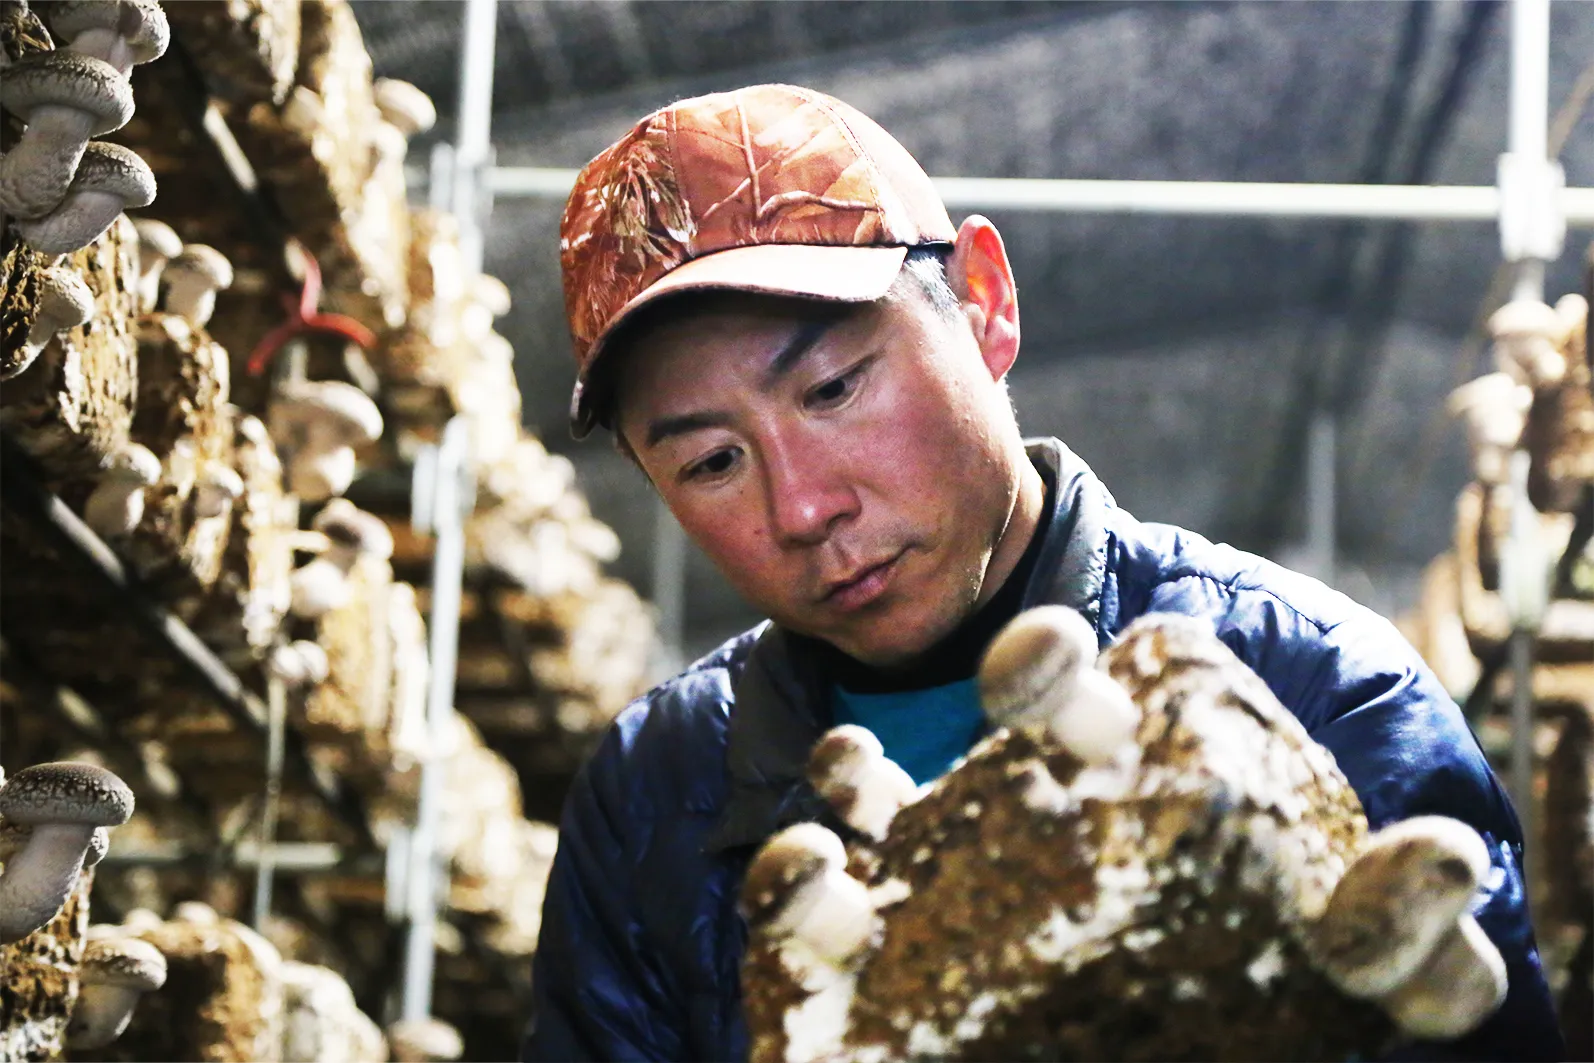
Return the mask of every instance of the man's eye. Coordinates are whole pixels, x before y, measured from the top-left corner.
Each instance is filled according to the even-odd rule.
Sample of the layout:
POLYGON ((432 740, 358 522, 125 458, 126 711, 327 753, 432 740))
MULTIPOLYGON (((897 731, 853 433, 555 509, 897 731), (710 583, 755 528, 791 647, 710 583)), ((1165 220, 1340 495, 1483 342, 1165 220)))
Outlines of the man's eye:
POLYGON ((736 453, 734 448, 727 448, 715 452, 702 460, 687 467, 684 477, 688 479, 717 476, 729 471, 735 461, 736 453))
POLYGON ((867 363, 862 363, 839 376, 816 387, 809 392, 809 403, 823 406, 839 403, 854 391, 857 380, 867 363))

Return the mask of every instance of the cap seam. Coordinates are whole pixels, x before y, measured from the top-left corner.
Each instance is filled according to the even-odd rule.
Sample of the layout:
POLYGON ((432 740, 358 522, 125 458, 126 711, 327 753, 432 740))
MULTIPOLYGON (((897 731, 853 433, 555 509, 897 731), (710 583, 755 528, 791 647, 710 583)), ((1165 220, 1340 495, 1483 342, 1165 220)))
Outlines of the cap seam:
MULTIPOLYGON (((887 210, 882 203, 877 209, 886 222, 885 228, 895 229, 896 218, 907 218, 906 205, 893 187, 883 179, 883 172, 877 161, 860 140, 845 116, 801 86, 790 86, 796 93, 817 107, 839 125, 858 157, 868 165, 871 183, 877 203, 888 195, 895 207, 894 211, 887 210)), ((891 245, 898 246, 915 246, 894 238, 891 245)), ((922 237, 922 231, 915 225, 916 235, 922 237)), ((894 232, 888 235, 896 236, 894 232)))

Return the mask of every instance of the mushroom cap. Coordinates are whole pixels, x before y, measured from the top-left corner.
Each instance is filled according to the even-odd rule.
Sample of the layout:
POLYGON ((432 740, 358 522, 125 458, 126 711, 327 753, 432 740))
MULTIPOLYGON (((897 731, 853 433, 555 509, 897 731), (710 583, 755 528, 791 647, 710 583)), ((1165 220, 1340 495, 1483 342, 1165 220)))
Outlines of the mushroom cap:
POLYGON ((1493 313, 1488 321, 1488 330, 1495 339, 1520 336, 1541 336, 1553 340, 1565 335, 1566 324, 1553 308, 1539 300, 1521 299, 1506 303, 1493 313))
POLYGON ((374 101, 383 118, 409 136, 428 130, 435 124, 437 117, 435 106, 427 94, 410 82, 389 78, 376 79, 373 85, 374 101))
POLYGON ((417 1020, 399 1020, 390 1025, 386 1032, 397 1059, 457 1060, 463 1053, 464 1048, 461 1035, 454 1025, 429 1017, 417 1020))
POLYGON ((52 31, 69 41, 81 33, 94 29, 115 30, 128 46, 135 64, 147 63, 163 55, 169 46, 170 34, 168 20, 157 3, 132 0, 55 0, 48 9, 48 20, 52 31))
POLYGON ((225 493, 229 498, 236 499, 244 493, 245 487, 242 477, 230 466, 216 462, 207 462, 198 478, 201 483, 225 493))
POLYGON ((107 475, 123 478, 148 486, 159 482, 162 471, 161 461, 147 447, 136 443, 129 443, 116 453, 107 470, 107 475))
POLYGON ((741 893, 741 909, 750 925, 759 926, 775 920, 790 903, 797 891, 834 868, 844 867, 847 860, 845 846, 834 832, 816 823, 800 823, 782 830, 768 841, 749 867, 741 893))
POLYGON ((386 523, 374 515, 361 510, 346 499, 340 497, 330 500, 311 522, 311 528, 326 535, 333 545, 353 549, 361 553, 373 553, 390 557, 393 547, 392 534, 386 523))
POLYGON ((0 105, 25 120, 37 106, 67 106, 90 114, 96 119, 90 130, 90 136, 99 136, 121 128, 132 117, 135 107, 130 82, 106 61, 65 50, 55 50, 28 55, 11 63, 0 77, 0 105))
POLYGON ((61 265, 44 271, 40 276, 40 317, 48 316, 53 322, 59 322, 58 330, 76 327, 86 322, 92 317, 95 307, 93 295, 76 270, 61 265))
POLYGON ((124 209, 146 206, 153 201, 156 193, 156 183, 153 173, 136 151, 118 144, 94 141, 87 145, 71 186, 71 192, 93 191, 113 194, 124 200, 124 209))
POLYGON ((839 785, 846 785, 855 780, 858 771, 874 761, 884 757, 883 747, 878 738, 866 728, 850 723, 833 728, 825 733, 812 749, 807 766, 807 777, 816 790, 824 796, 826 789, 839 785))
POLYGON ((1041 606, 1020 614, 1000 632, 986 652, 979 669, 978 684, 986 714, 999 722, 1030 707, 1060 684, 1095 662, 1098 646, 1096 636, 1089 623, 1075 611, 1062 605, 1041 606))
POLYGON ((76 762, 51 762, 31 766, 16 772, 0 791, 0 815, 13 823, 28 826, 69 823, 106 827, 126 823, 134 808, 134 794, 120 778, 111 772, 91 764, 76 762))
POLYGON ((278 391, 277 403, 288 408, 286 412, 304 417, 325 418, 330 421, 338 434, 350 444, 369 443, 379 438, 383 430, 382 416, 376 404, 359 388, 346 382, 298 380, 284 383, 278 391))
POLYGON ((167 960, 156 947, 141 939, 127 936, 96 936, 87 942, 79 969, 79 978, 86 984, 117 986, 145 992, 159 989, 167 979, 167 960))
POLYGON ((234 272, 229 260, 220 252, 206 244, 186 244, 167 266, 168 276, 174 271, 191 273, 223 289, 230 287, 234 279, 234 272))
POLYGON ((165 259, 171 259, 182 253, 184 246, 182 240, 170 225, 152 218, 140 218, 133 222, 139 238, 141 251, 147 251, 165 259))
POLYGON ((469 289, 471 297, 490 312, 496 318, 508 313, 512 305, 512 296, 509 288, 502 280, 494 276, 484 273, 476 275, 470 282, 469 289))

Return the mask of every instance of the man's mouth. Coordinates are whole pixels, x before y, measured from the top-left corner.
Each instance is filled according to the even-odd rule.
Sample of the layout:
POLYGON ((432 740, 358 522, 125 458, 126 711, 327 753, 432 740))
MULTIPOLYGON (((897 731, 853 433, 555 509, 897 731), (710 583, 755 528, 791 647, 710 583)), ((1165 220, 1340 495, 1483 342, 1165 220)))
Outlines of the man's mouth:
POLYGON ((898 562, 906 551, 904 550, 883 560, 864 567, 840 579, 827 583, 821 600, 824 605, 846 612, 857 610, 874 601, 884 593, 896 571, 898 562))

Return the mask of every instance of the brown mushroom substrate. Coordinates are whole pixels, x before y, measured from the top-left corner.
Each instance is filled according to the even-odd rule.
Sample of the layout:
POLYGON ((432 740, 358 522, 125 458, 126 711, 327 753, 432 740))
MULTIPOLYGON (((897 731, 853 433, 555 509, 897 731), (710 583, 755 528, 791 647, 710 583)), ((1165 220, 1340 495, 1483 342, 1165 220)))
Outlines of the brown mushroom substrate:
POLYGON ((1136 739, 1140 759, 1091 769, 1060 748, 1040 746, 1021 733, 998 731, 918 801, 897 812, 885 841, 871 851, 855 845, 850 869, 884 896, 882 936, 841 996, 822 1001, 798 986, 771 938, 754 932, 742 978, 754 1060, 805 1058, 831 1050, 835 1058, 1338 1059, 1383 1048, 1392 1028, 1376 1007, 1341 994, 1308 962, 1305 943, 1335 881, 1367 837, 1360 804, 1328 753, 1314 744, 1254 676, 1228 676, 1220 687, 1202 668, 1175 669, 1145 678, 1148 647, 1129 638, 1104 652, 1104 666, 1145 712, 1136 739), (824 1040, 827 1024, 841 1041, 824 1040))
POLYGON ((186 0, 165 6, 175 35, 203 73, 213 93, 236 104, 249 105, 262 100, 280 105, 294 82, 300 44, 300 4, 267 0, 186 0))
POLYGON ((293 541, 298 529, 299 502, 284 491, 282 467, 273 444, 258 421, 244 417, 234 423, 233 456, 235 467, 243 482, 243 494, 232 507, 221 570, 207 598, 192 622, 197 633, 236 665, 264 658, 288 614, 294 559, 293 541))
POLYGON ((89 923, 89 898, 95 871, 88 869, 80 871, 76 887, 56 916, 44 927, 9 945, 0 945, 0 1060, 47 1060, 59 1058, 64 1048, 67 1023, 79 992, 77 972, 84 951, 84 939, 89 923))
POLYGON ((1567 366, 1565 375, 1555 387, 1536 391, 1523 433, 1522 444, 1532 457, 1528 486, 1530 500, 1541 511, 1571 511, 1584 496, 1585 487, 1594 483, 1594 387, 1587 344, 1586 314, 1583 323, 1572 330, 1561 350, 1567 366))
POLYGON ((394 695, 395 667, 391 621, 393 583, 391 565, 381 557, 360 556, 346 577, 352 592, 349 602, 324 614, 316 623, 316 640, 327 652, 329 676, 306 693, 298 720, 302 731, 316 742, 334 751, 340 774, 368 793, 384 790, 390 759, 390 714, 394 695))
POLYGON ((146 491, 145 517, 126 545, 126 555, 142 578, 186 619, 193 617, 221 573, 231 527, 231 502, 220 512, 208 512, 198 503, 206 492, 199 487, 216 468, 233 468, 233 408, 228 404, 230 371, 227 352, 178 316, 153 313, 139 320, 139 399, 132 430, 134 440, 167 459, 160 482, 146 491), (173 448, 181 448, 184 457, 174 461, 173 448))
POLYGON ((67 263, 90 288, 96 307, 88 323, 56 335, 39 354, 34 365, 0 389, 0 424, 40 462, 57 490, 65 495, 68 485, 87 485, 128 441, 138 386, 136 341, 132 330, 137 301, 137 234, 124 216, 90 245, 68 256, 67 263))
POLYGON ((34 356, 26 350, 28 339, 39 314, 40 278, 48 267, 50 260, 27 245, 7 226, 0 233, 0 381, 7 380, 31 364, 34 356))
POLYGON ((280 1061, 283 996, 279 956, 271 945, 244 926, 223 918, 212 923, 175 919, 153 926, 129 929, 129 934, 155 946, 167 959, 167 980, 161 990, 142 998, 126 1031, 116 1041, 102 1049, 74 1055, 75 1059, 131 1060, 280 1061))
MULTIPOLYGON (((348 313, 375 328, 401 326, 407 301, 406 248, 353 237, 348 224, 366 209, 365 196, 372 173, 373 129, 379 117, 372 96, 372 67, 351 8, 342 0, 317 0, 301 5, 301 38, 296 82, 280 107, 264 101, 232 114, 228 123, 261 177, 271 185, 296 235, 319 261, 324 278, 326 308, 348 313)), ((384 221, 392 220, 393 211, 385 207, 390 189, 370 199, 384 221)), ((397 234, 389 234, 397 246, 406 236, 403 225, 397 234)))

